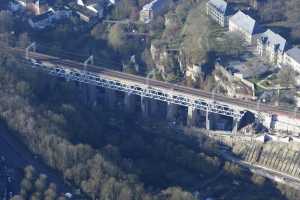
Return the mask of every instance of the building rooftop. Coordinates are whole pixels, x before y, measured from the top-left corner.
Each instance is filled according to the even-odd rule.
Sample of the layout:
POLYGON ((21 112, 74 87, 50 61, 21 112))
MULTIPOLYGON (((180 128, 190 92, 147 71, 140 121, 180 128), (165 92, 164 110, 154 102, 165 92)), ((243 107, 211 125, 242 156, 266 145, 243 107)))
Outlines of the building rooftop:
POLYGON ((48 18, 54 14, 54 11, 52 10, 50 10, 40 15, 34 16, 35 17, 31 18, 32 22, 36 23, 37 22, 41 21, 48 18))
POLYGON ((166 0, 154 0, 149 3, 143 6, 143 10, 151 10, 160 9, 160 7, 164 5, 166 0))
POLYGON ((70 8, 77 12, 90 18, 95 17, 97 17, 97 13, 94 12, 89 9, 86 8, 86 7, 79 5, 74 2, 72 2, 68 4, 70 8))
POLYGON ((86 5, 91 5, 96 4, 100 1, 98 0, 82 0, 83 4, 86 5))
POLYGON ((22 2, 25 4, 28 3, 34 3, 34 0, 28 1, 30 0, 17 0, 15 1, 22 2))
POLYGON ((299 47, 295 47, 291 49, 286 52, 288 56, 289 56, 299 63, 300 63, 300 49, 299 47))
POLYGON ((274 49, 277 49, 283 52, 286 50, 286 46, 287 42, 285 38, 284 38, 280 35, 273 32, 273 31, 269 29, 261 35, 261 39, 263 43, 267 44, 274 47, 274 49))
POLYGON ((227 2, 223 0, 209 0, 208 3, 209 4, 217 9, 217 10, 225 15, 229 14, 229 6, 227 2))
POLYGON ((258 27, 255 19, 254 19, 248 15, 247 15, 243 12, 239 10, 239 11, 230 18, 230 22, 231 21, 248 33, 250 34, 254 34, 257 33, 258 29, 258 27))
POLYGON ((44 4, 48 4, 48 1, 46 0, 36 0, 35 3, 44 4))

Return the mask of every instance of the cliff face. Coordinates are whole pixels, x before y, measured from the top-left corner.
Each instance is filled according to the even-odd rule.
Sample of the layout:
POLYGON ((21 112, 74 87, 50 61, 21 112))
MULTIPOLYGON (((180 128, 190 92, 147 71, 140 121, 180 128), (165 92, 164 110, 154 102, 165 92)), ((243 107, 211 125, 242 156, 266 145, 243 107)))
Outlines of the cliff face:
POLYGON ((151 55, 153 60, 155 64, 156 69, 161 72, 164 73, 166 73, 167 65, 166 67, 167 61, 169 57, 168 53, 165 47, 166 46, 159 45, 161 46, 158 46, 152 43, 150 49, 151 55))
POLYGON ((185 68, 186 68, 185 74, 186 76, 186 78, 190 78, 192 81, 196 81, 200 78, 202 71, 201 72, 201 67, 200 65, 192 64, 187 64, 185 68))

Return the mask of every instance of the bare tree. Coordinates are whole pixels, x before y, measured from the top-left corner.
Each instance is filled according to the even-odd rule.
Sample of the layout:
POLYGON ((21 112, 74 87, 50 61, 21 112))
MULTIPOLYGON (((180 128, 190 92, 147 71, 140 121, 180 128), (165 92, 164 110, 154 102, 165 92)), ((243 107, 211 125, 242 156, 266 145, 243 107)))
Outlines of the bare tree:
POLYGON ((279 82, 281 86, 287 87, 290 86, 295 86, 296 82, 296 73, 292 67, 288 66, 284 67, 280 70, 280 71, 278 75, 279 82))
POLYGON ((6 11, 2 10, 4 11, 0 11, 0 33, 5 33, 9 32, 9 33, 13 30, 14 22, 13 16, 11 12, 10 11, 6 11))
POLYGON ((121 25, 117 24, 116 24, 111 27, 111 28, 108 35, 108 41, 111 46, 116 50, 122 50, 120 49, 124 48, 126 36, 124 31, 121 25))

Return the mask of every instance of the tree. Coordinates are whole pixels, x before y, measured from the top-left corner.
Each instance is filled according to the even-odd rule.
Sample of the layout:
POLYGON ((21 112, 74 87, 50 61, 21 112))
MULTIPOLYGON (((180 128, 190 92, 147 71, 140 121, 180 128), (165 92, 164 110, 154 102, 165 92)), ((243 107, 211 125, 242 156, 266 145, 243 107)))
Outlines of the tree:
POLYGON ((125 32, 122 26, 118 24, 114 24, 111 28, 108 35, 108 41, 111 46, 116 50, 122 50, 120 49, 124 48, 126 41, 126 37, 125 32))
POLYGON ((202 14, 206 12, 204 10, 205 6, 204 3, 200 3, 199 5, 194 7, 189 13, 187 17, 186 21, 183 27, 182 33, 183 41, 182 46, 183 44, 183 52, 186 58, 187 64, 192 64, 205 63, 207 60, 207 52, 210 50, 208 38, 209 34, 209 23, 208 18, 202 14))
POLYGON ((17 45, 22 48, 26 48, 30 43, 30 39, 28 35, 28 33, 23 33, 19 35, 18 43, 17 45))
POLYGON ((124 184, 121 189, 120 192, 120 200, 129 200, 133 199, 133 194, 131 189, 128 185, 124 184))
POLYGON ((59 196, 57 200, 66 200, 66 197, 62 196, 60 196, 60 198, 59 196))
POLYGON ((12 34, 8 33, 0 33, 0 45, 7 46, 11 44, 12 44, 13 40, 14 39, 12 34))
POLYGON ((63 7, 65 4, 65 0, 56 0, 55 3, 56 6, 59 7, 63 7))
POLYGON ((225 34, 223 37, 217 38, 213 38, 213 50, 220 54, 227 55, 235 56, 239 56, 241 53, 245 51, 245 41, 239 33, 233 33, 229 34, 225 34))
POLYGON ((230 173, 237 176, 241 176, 242 174, 242 170, 240 166, 236 164, 228 162, 229 161, 226 161, 224 167, 223 167, 226 172, 229 173, 230 173))
POLYGON ((184 2, 178 5, 175 10, 176 16, 179 18, 181 22, 184 22, 187 16, 192 5, 191 5, 189 1, 184 1, 184 2))
POLYGON ((252 182, 259 186, 263 186, 264 184, 266 179, 262 176, 254 174, 253 174, 251 178, 252 182))
POLYGON ((34 167, 31 165, 27 165, 29 166, 26 166, 24 170, 25 176, 26 179, 33 180, 36 175, 36 173, 34 167))
POLYGON ((57 194, 56 189, 52 188, 49 186, 49 187, 44 193, 44 195, 45 199, 50 200, 54 200, 56 198, 57 194))
POLYGON ((294 86, 296 83, 296 74, 292 67, 288 66, 284 67, 280 70, 280 71, 278 75, 279 82, 281 86, 286 86, 284 87, 290 86, 294 86))
POLYGON ((40 174, 39 178, 35 181, 35 187, 38 192, 41 192, 45 190, 47 183, 47 176, 44 174, 40 174))
POLYGON ((169 188, 162 192, 165 197, 166 200, 196 200, 196 198, 190 193, 182 190, 182 188, 178 187, 172 187, 170 188, 169 188))
POLYGON ((14 195, 12 199, 11 197, 11 200, 24 200, 24 198, 23 197, 19 195, 15 195, 15 197, 14 195))
POLYGON ((117 3, 114 9, 113 16, 114 14, 114 18, 119 19, 126 19, 130 17, 130 16, 134 16, 134 13, 137 9, 137 5, 135 1, 129 0, 122 0, 117 3))
POLYGON ((33 194, 32 195, 30 199, 31 200, 41 200, 42 198, 42 197, 41 193, 37 192, 36 192, 33 194))
POLYGON ((30 179, 24 178, 21 182, 21 189, 22 189, 28 193, 29 192, 32 190, 32 184, 30 179))
POLYGON ((0 11, 0 33, 5 33, 9 32, 9 33, 13 30, 14 22, 13 16, 11 12, 9 11, 0 11))
POLYGON ((103 24, 102 23, 98 23, 91 31, 91 35, 94 39, 99 40, 104 38, 104 34, 106 30, 103 24))

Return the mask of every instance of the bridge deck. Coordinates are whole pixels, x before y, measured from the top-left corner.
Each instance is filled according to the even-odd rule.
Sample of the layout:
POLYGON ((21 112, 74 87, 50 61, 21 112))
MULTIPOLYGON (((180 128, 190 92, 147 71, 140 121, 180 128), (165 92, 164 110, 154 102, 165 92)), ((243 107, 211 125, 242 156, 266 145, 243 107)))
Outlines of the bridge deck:
MULTIPOLYGON (((207 104, 218 104, 218 106, 223 106, 235 111, 236 116, 247 110, 256 113, 262 113, 283 115, 287 116, 291 118, 295 118, 300 119, 300 112, 295 112, 293 109, 281 106, 275 106, 268 104, 260 103, 259 110, 257 108, 257 102, 253 101, 245 100, 234 98, 227 97, 219 94, 213 94, 209 92, 202 90, 191 88, 184 86, 160 81, 147 78, 113 70, 94 65, 87 65, 87 72, 100 75, 103 77, 108 77, 113 80, 117 80, 123 83, 128 83, 140 86, 144 89, 147 87, 158 88, 162 91, 167 91, 169 95, 173 93, 185 97, 190 98, 194 100, 200 99, 207 102, 207 104)), ((50 62, 62 67, 66 67, 70 69, 75 69, 83 72, 85 64, 52 56, 35 52, 30 52, 30 57, 37 60, 50 62)), ((25 56, 25 50, 18 48, 9 48, 10 51, 20 54, 25 56)))

